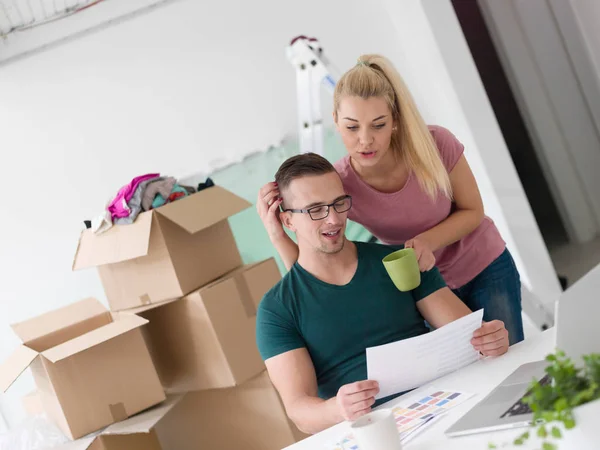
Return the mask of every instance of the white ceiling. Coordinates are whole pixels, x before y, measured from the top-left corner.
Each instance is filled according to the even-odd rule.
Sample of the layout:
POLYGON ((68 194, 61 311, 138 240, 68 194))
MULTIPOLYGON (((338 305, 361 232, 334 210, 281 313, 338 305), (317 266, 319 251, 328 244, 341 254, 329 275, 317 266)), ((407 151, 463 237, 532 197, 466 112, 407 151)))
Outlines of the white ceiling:
POLYGON ((6 64, 21 58, 54 48, 56 46, 144 14, 172 3, 178 0, 0 0, 0 69, 6 64))
POLYGON ((37 26, 50 21, 54 21, 64 17, 75 13, 83 8, 94 5, 104 0, 0 0, 0 36, 5 36, 18 31, 37 26))

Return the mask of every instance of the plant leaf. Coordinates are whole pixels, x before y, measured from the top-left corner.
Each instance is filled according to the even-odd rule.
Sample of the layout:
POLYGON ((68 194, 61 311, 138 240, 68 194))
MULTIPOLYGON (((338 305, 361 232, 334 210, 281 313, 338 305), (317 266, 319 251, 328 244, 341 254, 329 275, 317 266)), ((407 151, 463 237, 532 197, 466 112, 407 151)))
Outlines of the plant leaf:
POLYGON ((493 450, 493 449, 497 449, 497 446, 494 444, 490 442, 489 444, 488 442, 488 449, 493 450))
MULTIPOLYGON (((544 371, 552 378, 553 382, 543 386, 535 379, 531 384, 527 397, 523 399, 530 407, 534 413, 534 421, 538 424, 537 435, 544 440, 551 438, 559 439, 563 437, 564 429, 571 429, 576 426, 572 408, 600 398, 600 353, 583 356, 585 362, 584 367, 577 366, 562 350, 558 350, 554 353, 546 356, 547 366, 544 371), (562 422, 565 428, 561 426, 551 426, 552 422, 562 422)), ((515 439, 515 445, 522 445, 529 436, 524 434, 515 439)), ((554 450, 556 446, 548 442, 543 442, 543 450, 554 450)))
POLYGON ((554 419, 554 412, 550 411, 546 411, 541 414, 541 418, 546 422, 548 423, 553 421, 554 419))
POLYGON ((555 411, 560 412, 567 409, 568 407, 568 403, 566 398, 562 397, 561 397, 554 403, 554 407, 555 411))

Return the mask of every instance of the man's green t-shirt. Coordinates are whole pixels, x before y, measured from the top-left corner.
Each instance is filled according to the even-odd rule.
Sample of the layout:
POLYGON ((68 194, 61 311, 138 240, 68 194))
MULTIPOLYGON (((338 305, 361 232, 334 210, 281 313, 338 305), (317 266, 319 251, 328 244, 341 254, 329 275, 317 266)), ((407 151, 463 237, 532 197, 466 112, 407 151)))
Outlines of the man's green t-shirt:
POLYGON ((296 263, 288 273, 264 297, 257 311, 257 344, 263 360, 299 348, 306 348, 310 355, 316 372, 319 397, 325 399, 334 397, 342 385, 367 379, 366 348, 420 335, 429 331, 416 305, 417 301, 446 286, 437 269, 421 273, 421 285, 411 292, 402 292, 397 289, 389 277, 382 263, 384 257, 398 248, 380 244, 356 242, 358 261, 356 273, 350 282, 343 286, 332 285, 317 279, 296 263))

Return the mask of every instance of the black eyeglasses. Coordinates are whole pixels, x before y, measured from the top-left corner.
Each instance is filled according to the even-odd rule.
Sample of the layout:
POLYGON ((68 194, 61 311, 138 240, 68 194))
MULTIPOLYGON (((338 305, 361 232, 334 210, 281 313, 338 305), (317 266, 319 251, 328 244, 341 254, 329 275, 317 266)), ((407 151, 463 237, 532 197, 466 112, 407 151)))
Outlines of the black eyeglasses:
POLYGON ((283 212, 302 213, 308 213, 312 220, 321 220, 327 218, 329 214, 330 207, 333 207, 337 213, 343 213, 351 209, 352 205, 352 198, 349 194, 328 205, 320 205, 305 209, 283 209, 283 212))

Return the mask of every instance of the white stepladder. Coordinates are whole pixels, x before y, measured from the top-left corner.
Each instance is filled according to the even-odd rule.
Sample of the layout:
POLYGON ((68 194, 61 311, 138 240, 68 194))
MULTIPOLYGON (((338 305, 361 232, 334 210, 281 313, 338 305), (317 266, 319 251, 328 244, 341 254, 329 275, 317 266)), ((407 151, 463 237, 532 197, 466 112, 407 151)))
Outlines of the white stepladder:
POLYGON ((296 70, 298 120, 299 132, 300 153, 313 152, 323 156, 323 125, 320 96, 320 89, 323 85, 332 95, 336 83, 328 60, 324 57, 322 48, 316 38, 309 38, 305 36, 299 36, 294 38, 286 49, 287 58, 294 66, 296 70))

